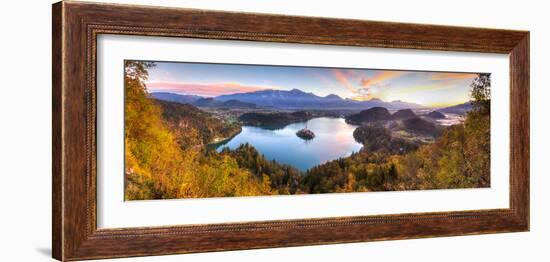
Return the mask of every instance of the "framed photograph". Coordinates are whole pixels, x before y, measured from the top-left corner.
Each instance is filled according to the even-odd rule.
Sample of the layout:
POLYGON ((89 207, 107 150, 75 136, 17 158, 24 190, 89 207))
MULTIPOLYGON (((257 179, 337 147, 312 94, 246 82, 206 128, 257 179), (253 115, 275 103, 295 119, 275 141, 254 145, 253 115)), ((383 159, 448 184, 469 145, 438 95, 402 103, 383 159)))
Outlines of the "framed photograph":
POLYGON ((73 2, 60 2, 53 5, 53 257, 61 261, 76 260, 401 239, 529 231, 529 32, 521 31, 211 11, 200 10, 73 2))

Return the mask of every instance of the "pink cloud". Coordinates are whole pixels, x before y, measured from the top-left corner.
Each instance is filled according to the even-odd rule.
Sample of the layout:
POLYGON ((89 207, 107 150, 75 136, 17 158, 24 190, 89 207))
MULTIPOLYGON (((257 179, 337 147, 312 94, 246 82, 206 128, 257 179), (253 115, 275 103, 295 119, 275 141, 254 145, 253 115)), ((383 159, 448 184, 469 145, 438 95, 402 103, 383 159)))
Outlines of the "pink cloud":
POLYGON ((210 97, 215 96, 230 94, 251 92, 269 89, 274 89, 260 86, 252 86, 242 85, 238 83, 227 83, 205 84, 188 83, 176 82, 147 82, 146 86, 149 92, 157 92, 161 91, 168 92, 173 92, 185 94, 190 94, 210 97))
POLYGON ((372 88, 376 87, 380 88, 381 85, 387 84, 387 80, 400 76, 408 72, 396 71, 381 71, 377 73, 371 77, 362 77, 362 78, 353 71, 349 70, 344 70, 334 69, 333 72, 336 80, 352 93, 352 99, 359 100, 367 100, 375 98, 375 94, 380 90, 373 91, 372 88), (355 85, 351 83, 358 83, 355 85))
POLYGON ((345 71, 336 69, 334 70, 333 71, 334 75, 337 81, 339 82, 351 92, 354 93, 358 92, 357 91, 353 86, 348 79, 349 76, 345 71))
POLYGON ((381 84, 390 79, 395 78, 402 75, 407 73, 408 72, 396 71, 381 71, 377 73, 373 76, 373 77, 361 79, 361 85, 362 87, 367 89, 374 85, 376 85, 381 84))

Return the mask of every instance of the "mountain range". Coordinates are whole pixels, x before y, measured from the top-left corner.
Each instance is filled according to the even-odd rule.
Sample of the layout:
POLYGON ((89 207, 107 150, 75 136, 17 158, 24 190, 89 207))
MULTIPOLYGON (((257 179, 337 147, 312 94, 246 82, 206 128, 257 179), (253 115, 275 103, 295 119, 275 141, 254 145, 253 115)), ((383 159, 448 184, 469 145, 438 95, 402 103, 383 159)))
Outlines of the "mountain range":
POLYGON ((256 104, 244 102, 238 100, 232 99, 224 101, 218 100, 210 97, 206 98, 200 96, 192 95, 183 95, 171 93, 163 92, 155 92, 150 94, 151 97, 156 99, 171 102, 175 102, 183 104, 188 104, 200 107, 208 107, 231 108, 257 108, 256 104))
POLYGON ((201 96, 193 95, 182 95, 173 93, 165 92, 154 92, 149 95, 153 98, 170 102, 175 102, 183 104, 192 104, 196 101, 202 98, 201 96))
POLYGON ((468 111, 472 110, 472 106, 471 102, 465 102, 465 103, 453 106, 442 108, 438 110, 439 112, 455 114, 463 115, 467 113, 468 111))
POLYGON ((211 98, 206 98, 194 95, 184 95, 162 92, 156 92, 149 94, 153 98, 173 102, 186 103, 202 107, 226 107, 230 108, 237 107, 258 107, 288 109, 362 109, 374 107, 384 107, 391 110, 425 108, 421 105, 397 100, 396 101, 386 102, 376 98, 365 101, 358 101, 350 99, 345 99, 333 94, 325 96, 319 96, 296 89, 289 90, 291 91, 281 90, 264 90, 252 92, 223 95, 211 98))

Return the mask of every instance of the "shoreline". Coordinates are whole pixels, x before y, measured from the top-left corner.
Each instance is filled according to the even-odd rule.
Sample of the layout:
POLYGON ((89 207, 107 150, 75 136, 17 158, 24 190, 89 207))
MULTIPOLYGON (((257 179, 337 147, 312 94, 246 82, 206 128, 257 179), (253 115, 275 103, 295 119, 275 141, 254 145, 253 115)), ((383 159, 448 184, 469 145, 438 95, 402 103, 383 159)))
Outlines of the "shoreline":
POLYGON ((217 139, 215 139, 206 144, 206 148, 213 149, 217 149, 217 147, 224 144, 228 142, 235 137, 241 133, 243 129, 242 130, 242 126, 239 126, 239 130, 229 136, 217 139))

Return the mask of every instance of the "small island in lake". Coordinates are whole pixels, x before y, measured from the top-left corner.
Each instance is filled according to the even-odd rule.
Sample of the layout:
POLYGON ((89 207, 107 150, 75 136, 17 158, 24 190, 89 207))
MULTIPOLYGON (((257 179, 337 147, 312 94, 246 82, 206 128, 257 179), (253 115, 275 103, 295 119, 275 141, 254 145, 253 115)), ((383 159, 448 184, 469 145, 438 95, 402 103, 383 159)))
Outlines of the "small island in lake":
POLYGON ((301 138, 305 140, 310 140, 314 138, 315 136, 314 132, 306 128, 297 131, 296 135, 301 138))

